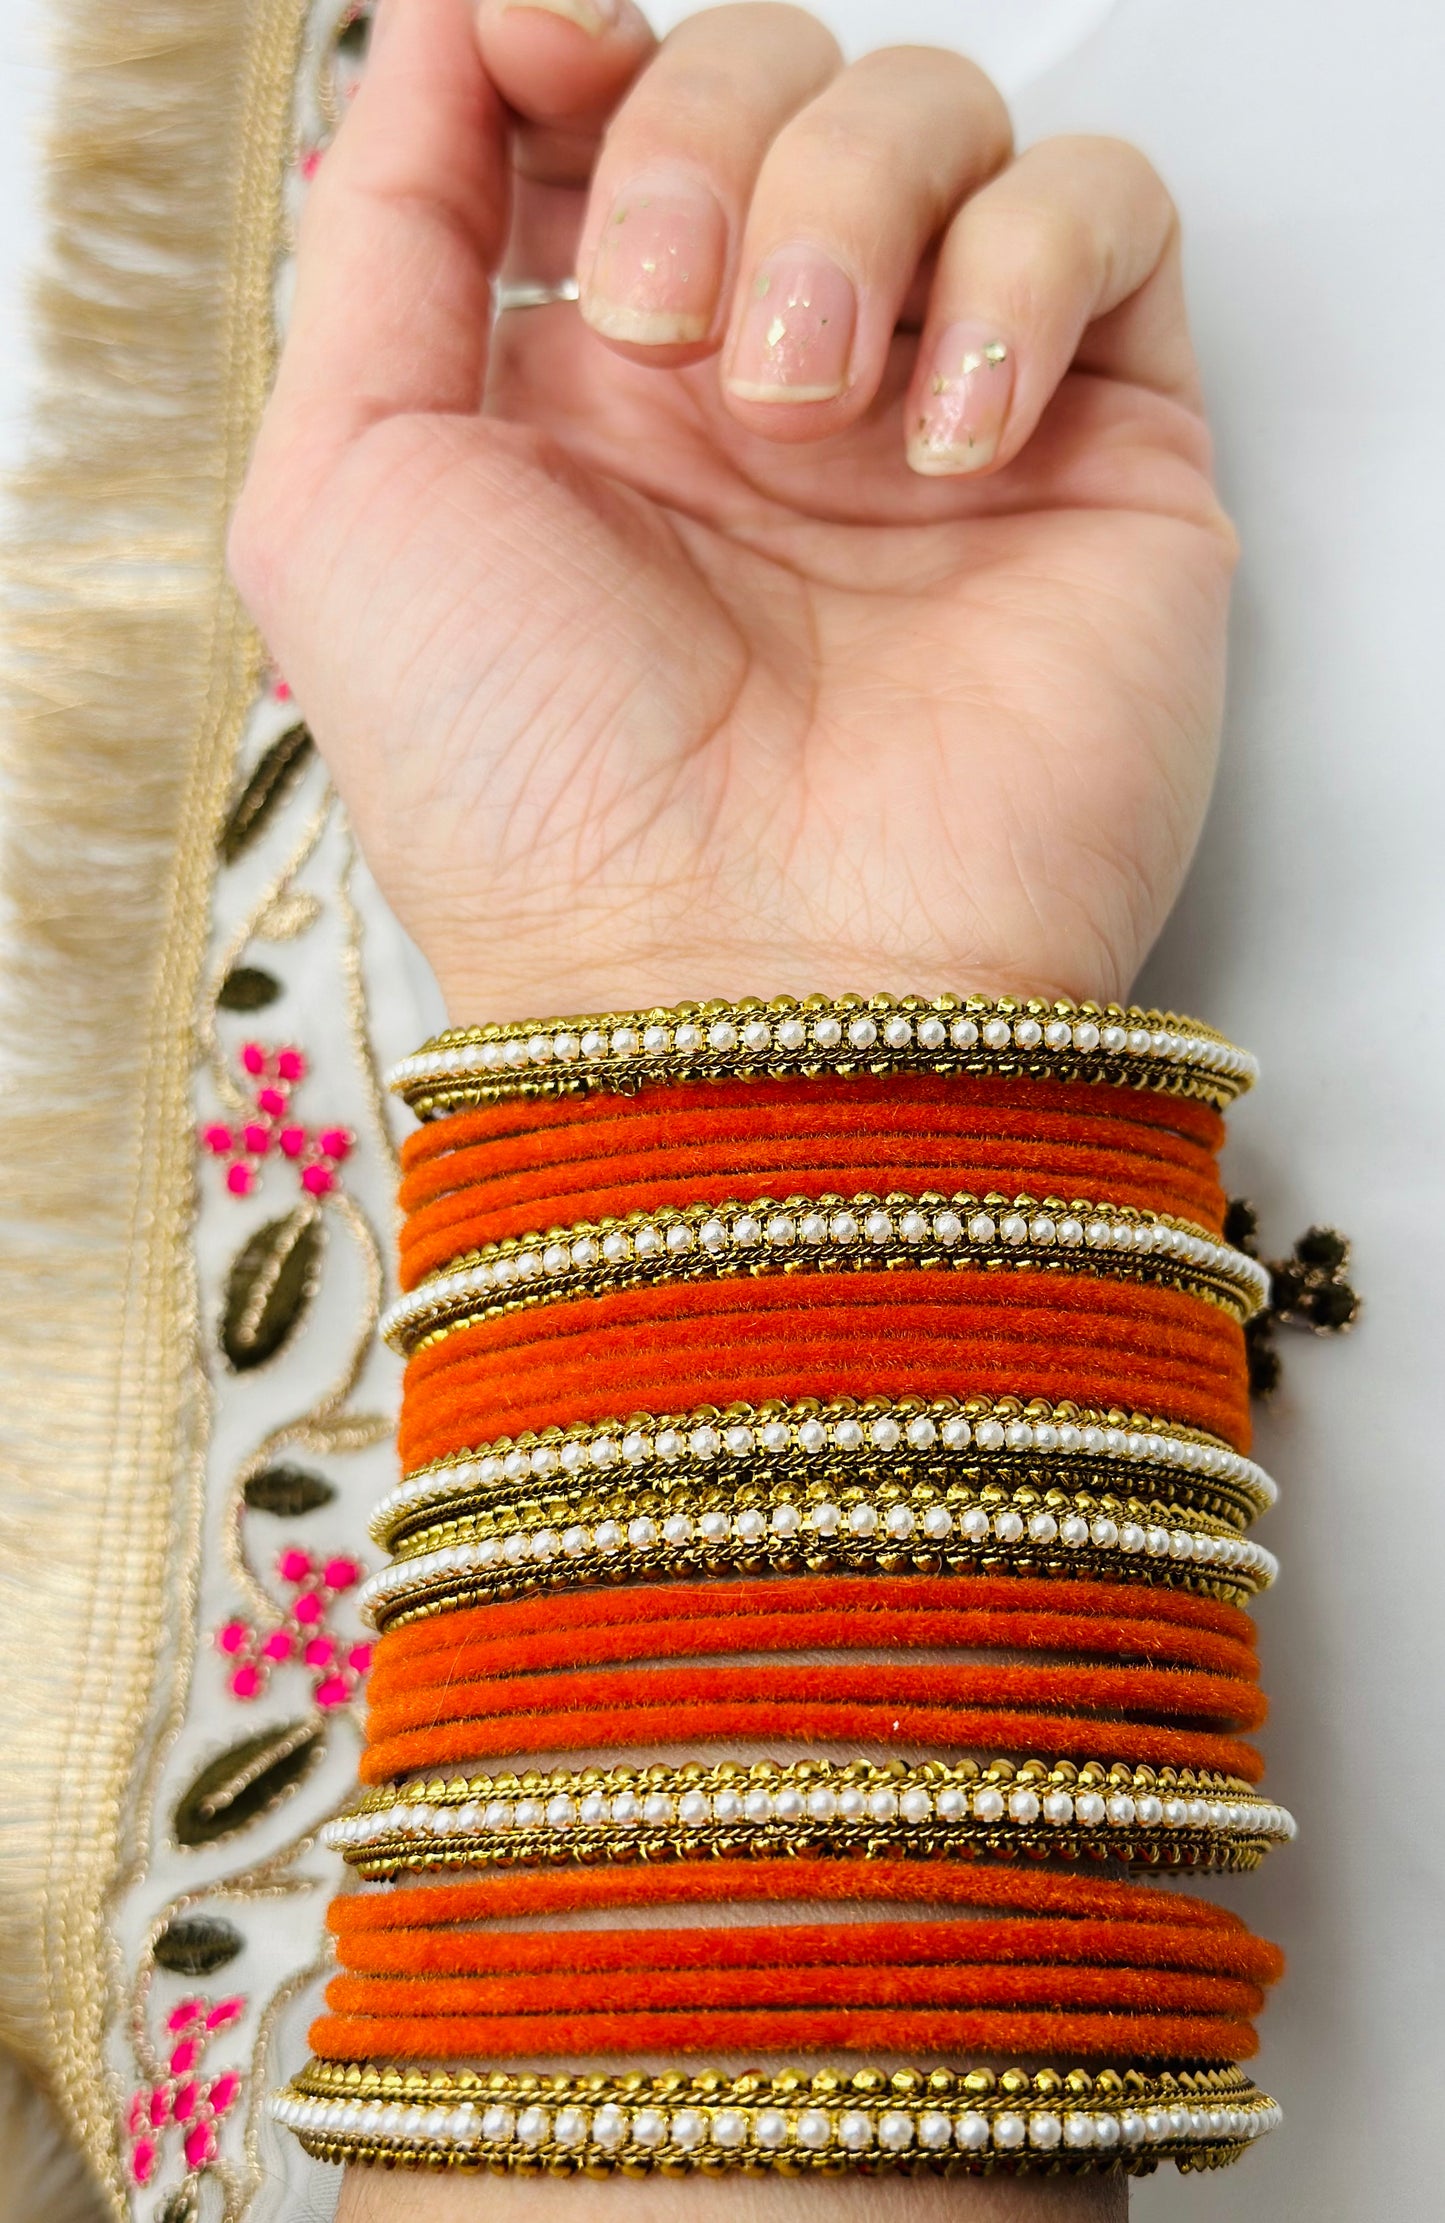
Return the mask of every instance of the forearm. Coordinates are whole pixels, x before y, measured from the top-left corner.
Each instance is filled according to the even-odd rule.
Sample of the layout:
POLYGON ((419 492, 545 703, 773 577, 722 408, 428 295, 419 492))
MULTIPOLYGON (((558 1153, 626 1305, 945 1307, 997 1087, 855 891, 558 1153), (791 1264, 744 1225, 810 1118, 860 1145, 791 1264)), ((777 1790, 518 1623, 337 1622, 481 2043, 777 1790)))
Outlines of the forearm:
POLYGON ((1241 1539, 1265 1488, 1211 1479, 1247 1442, 1242 1336, 1258 1269, 1223 1246, 1217 1115, 1247 1076, 1217 1044, 1143 1014, 1123 1025, 1056 999, 1120 996, 1175 894, 1210 783, 1232 541, 1210 484, 1167 196, 1139 156, 1105 142, 1056 142, 1011 162, 1001 101, 970 64, 902 52, 845 71, 821 28, 787 9, 698 18, 648 67, 644 29, 487 6, 476 43, 458 0, 392 0, 390 32, 313 191, 293 331, 234 542, 239 573, 340 783, 374 870, 435 968, 457 1022, 536 1021, 453 1052, 410 1097, 426 1124, 406 1147, 401 1458, 410 1489, 380 1601, 366 1768, 376 1800, 342 1849, 377 1890, 333 1908, 341 1964, 290 2119, 317 2151, 352 2160, 343 2215, 778 2215, 1120 2215, 1129 2166, 1232 2159, 1272 2115, 1236 2069, 1277 1956, 1215 1909, 1123 1879, 1156 1864, 1252 1865, 1270 1833, 1244 1731, 1260 1718, 1246 1603, 1268 1563, 1241 1539), (527 277, 582 269, 582 315, 488 317, 513 155, 527 277), (658 1015, 660 1001, 861 991, 932 999, 888 1008, 658 1015), (918 345, 907 274, 931 260, 946 221, 918 345), (1160 1767, 1195 1795, 1161 1838, 1160 1767))
POLYGON ((388 2177, 373 2169, 349 2172, 336 2223, 529 2223, 682 2223, 1056 2223, 1120 2223, 1127 2213, 1127 2179, 1094 2176, 1026 2179, 800 2177, 783 2180, 758 2178, 614 2179, 582 2183, 550 2177, 388 2177))

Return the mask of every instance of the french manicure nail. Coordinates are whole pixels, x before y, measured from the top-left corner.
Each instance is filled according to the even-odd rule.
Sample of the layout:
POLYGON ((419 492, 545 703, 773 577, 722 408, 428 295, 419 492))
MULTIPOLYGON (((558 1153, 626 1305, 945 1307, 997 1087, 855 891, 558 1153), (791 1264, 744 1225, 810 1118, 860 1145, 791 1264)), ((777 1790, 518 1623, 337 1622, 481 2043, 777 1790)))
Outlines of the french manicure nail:
POLYGON ((621 15, 621 0, 505 0, 502 12, 507 13, 523 9, 553 14, 573 23, 593 36, 597 36, 616 27, 621 15))
POLYGON ((712 324, 727 258, 727 223, 714 193, 687 171, 669 166, 650 171, 626 183, 614 198, 597 239, 581 290, 581 312, 590 327, 604 336, 642 346, 692 343, 705 338, 712 324))
POLYGON ((817 248, 801 244, 776 251, 759 267, 751 283, 728 370, 727 387, 734 396, 755 402, 814 402, 834 399, 846 389, 857 312, 856 290, 845 272, 817 248))
POLYGON ((1014 368, 1012 353, 992 328, 976 322, 958 322, 942 331, 921 374, 921 388, 909 427, 906 459, 913 470, 924 475, 958 475, 981 469, 993 460, 1000 441, 1013 392, 1014 368))

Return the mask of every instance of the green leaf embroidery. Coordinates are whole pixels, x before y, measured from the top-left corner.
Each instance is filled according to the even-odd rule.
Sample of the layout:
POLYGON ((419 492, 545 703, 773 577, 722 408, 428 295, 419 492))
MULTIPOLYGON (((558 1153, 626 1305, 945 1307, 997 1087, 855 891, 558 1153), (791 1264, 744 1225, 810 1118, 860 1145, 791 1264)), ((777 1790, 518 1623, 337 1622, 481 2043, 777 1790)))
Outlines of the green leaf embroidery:
POLYGON ((203 1768, 177 1803, 174 1818, 175 1835, 180 1846, 193 1848, 209 1844, 252 1822, 295 1789, 325 1749, 323 1725, 313 1717, 266 1729, 237 1742, 203 1768))
POLYGON ((298 723, 279 736, 266 750, 243 783, 230 808, 217 840, 222 863, 233 864, 258 837, 296 780, 314 745, 306 725, 298 723))
POLYGON ((244 1245, 229 1273, 220 1340, 226 1357, 238 1372, 260 1367, 285 1345, 303 1318, 315 1290, 322 1239, 320 1219, 316 1207, 308 1202, 258 1229, 244 1245))
POLYGON ((279 1462, 250 1477, 244 1485, 243 1496, 248 1508, 294 1519, 333 1500, 337 1489, 328 1479, 308 1469, 279 1462))
POLYGON ((176 1916, 162 1931, 154 1946, 154 1958, 163 1968, 189 1976, 203 1976, 211 1973, 236 1957, 245 1943, 241 1932, 230 1922, 208 1913, 176 1916))
POLYGON ((217 1003, 221 1008, 236 1011, 251 1011, 263 1008, 276 1000, 282 994, 282 985, 273 974, 260 967, 238 965, 227 975, 217 994, 217 1003))

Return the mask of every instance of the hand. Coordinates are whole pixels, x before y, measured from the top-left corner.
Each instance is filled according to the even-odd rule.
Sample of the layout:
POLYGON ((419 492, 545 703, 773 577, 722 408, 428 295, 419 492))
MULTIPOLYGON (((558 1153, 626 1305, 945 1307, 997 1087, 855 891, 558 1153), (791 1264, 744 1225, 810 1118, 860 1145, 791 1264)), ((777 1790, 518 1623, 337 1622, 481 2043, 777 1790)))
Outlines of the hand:
POLYGON ((309 194, 294 321, 233 534, 233 570, 330 762, 379 883, 435 968, 458 1020, 616 1007, 700 994, 947 986, 1121 994, 1176 896, 1204 811, 1216 745, 1232 535, 1212 488, 1170 199, 1141 154, 1113 140, 1053 139, 1014 158, 1002 99, 974 66, 947 52, 899 47, 843 68, 829 32, 790 7, 730 6, 690 19, 658 48, 628 0, 485 0, 384 0, 364 84, 309 194), (530 277, 580 269, 583 303, 489 315, 511 221, 513 264, 530 277))

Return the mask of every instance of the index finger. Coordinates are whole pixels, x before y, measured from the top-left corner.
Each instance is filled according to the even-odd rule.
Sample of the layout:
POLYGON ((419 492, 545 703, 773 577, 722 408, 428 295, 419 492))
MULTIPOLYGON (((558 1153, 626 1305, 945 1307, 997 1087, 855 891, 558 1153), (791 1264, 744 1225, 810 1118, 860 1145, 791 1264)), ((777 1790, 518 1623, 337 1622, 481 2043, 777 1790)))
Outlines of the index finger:
POLYGON ((298 247, 294 304, 278 374, 253 461, 252 480, 269 478, 289 506, 319 488, 336 458, 374 422, 406 411, 470 413, 478 409, 485 375, 491 316, 491 280, 504 246, 509 215, 508 117, 482 61, 468 0, 383 0, 360 88, 308 191, 298 247))

